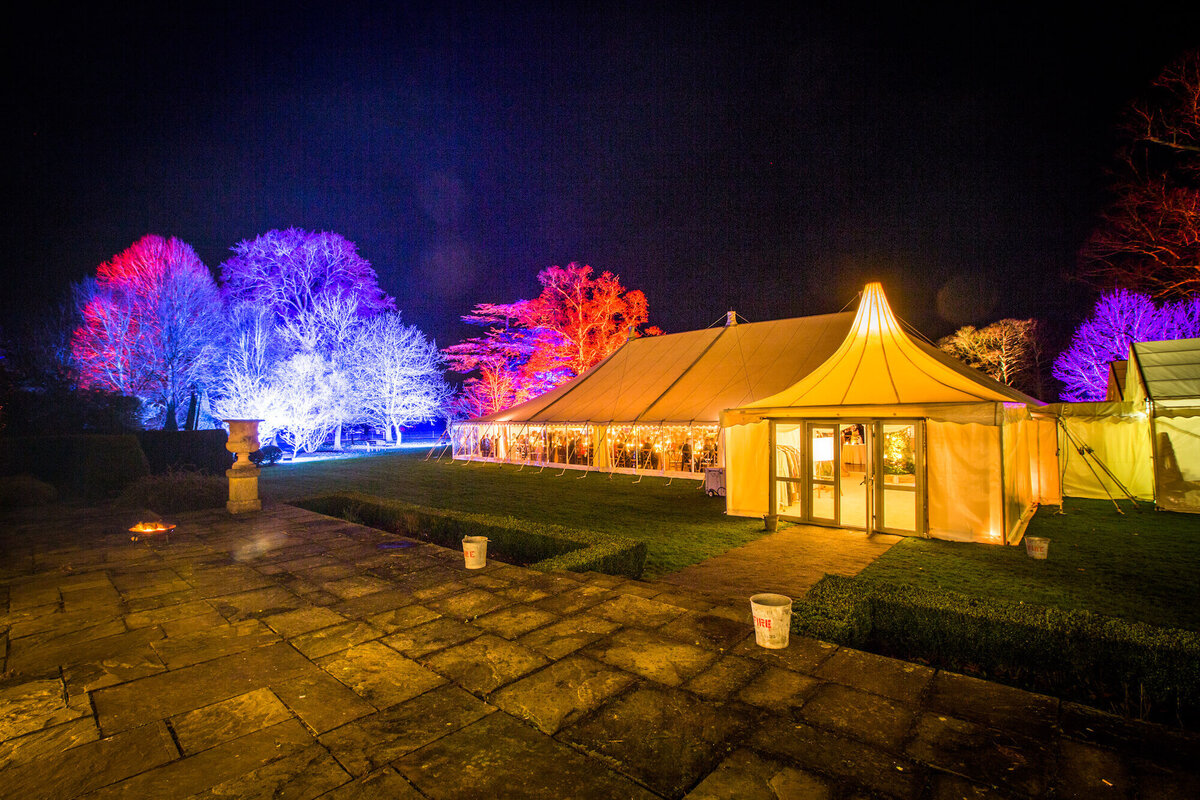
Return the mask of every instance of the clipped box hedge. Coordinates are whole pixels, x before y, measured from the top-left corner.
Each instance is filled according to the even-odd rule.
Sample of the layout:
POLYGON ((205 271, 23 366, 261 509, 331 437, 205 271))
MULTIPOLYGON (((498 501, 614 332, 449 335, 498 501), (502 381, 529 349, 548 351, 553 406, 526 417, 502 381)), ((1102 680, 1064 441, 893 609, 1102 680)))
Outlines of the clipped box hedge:
POLYGON ((827 575, 794 607, 793 630, 798 633, 908 659, 918 659, 955 671, 976 672, 1031 690, 1140 715, 1194 725, 1200 715, 1200 633, 1159 627, 1081 611, 1071 611, 1025 603, 971 597, 948 591, 935 591, 908 586, 864 583, 851 578, 827 575))
POLYGON ((38 479, 51 484, 64 495, 93 503, 108 499, 139 478, 149 474, 148 461, 134 435, 108 435, 80 434, 70 435, 19 437, 0 439, 0 474, 31 474, 38 479))
POLYGON ((151 473, 156 475, 176 471, 196 471, 210 475, 224 476, 226 470, 232 466, 234 456, 226 448, 228 433, 223 429, 189 431, 170 431, 162 430, 142 431, 136 434, 141 447, 147 458, 151 473))
POLYGON ((326 515, 350 517, 364 524, 451 548, 459 548, 464 536, 486 536, 489 541, 489 554, 518 561, 538 570, 594 571, 640 579, 644 568, 648 548, 644 542, 608 534, 497 516, 423 507, 401 501, 381 498, 359 493, 347 492, 308 499, 296 504, 326 515))

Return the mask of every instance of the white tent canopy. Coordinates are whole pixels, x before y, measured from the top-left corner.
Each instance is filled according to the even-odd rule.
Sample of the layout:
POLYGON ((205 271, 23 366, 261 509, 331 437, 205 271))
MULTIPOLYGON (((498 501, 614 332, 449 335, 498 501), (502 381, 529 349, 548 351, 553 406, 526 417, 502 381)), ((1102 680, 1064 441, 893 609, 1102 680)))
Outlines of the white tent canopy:
POLYGON ((828 358, 846 334, 854 315, 843 313, 751 323, 633 339, 583 375, 525 403, 454 426, 454 457, 530 463, 550 463, 585 468, 659 472, 663 474, 698 475, 703 467, 721 464, 718 421, 722 409, 750 402, 795 383, 828 358))

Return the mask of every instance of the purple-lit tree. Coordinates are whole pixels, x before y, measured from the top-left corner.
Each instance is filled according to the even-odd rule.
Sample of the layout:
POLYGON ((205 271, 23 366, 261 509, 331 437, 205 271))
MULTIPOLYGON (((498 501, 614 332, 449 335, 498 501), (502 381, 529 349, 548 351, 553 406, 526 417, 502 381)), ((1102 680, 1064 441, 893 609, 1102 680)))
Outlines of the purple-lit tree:
POLYGON ((277 401, 281 419, 277 438, 293 448, 293 459, 297 453, 315 451, 342 421, 343 398, 349 395, 351 388, 348 379, 322 354, 311 352, 298 352, 282 362, 273 375, 273 386, 277 393, 277 401))
POLYGON ((221 300, 213 279, 190 245, 174 238, 147 235, 97 268, 97 276, 78 285, 75 295, 83 322, 72 335, 71 351, 78 367, 82 386, 138 397, 145 404, 148 418, 162 421, 166 429, 176 427, 176 406, 191 392, 201 390, 214 374, 223 336, 221 300))
POLYGON ((233 247, 235 256, 221 265, 222 286, 227 298, 239 302, 253 303, 270 309, 282 325, 289 323, 312 311, 329 298, 338 297, 353 302, 358 315, 365 317, 393 308, 395 302, 379 288, 376 274, 368 262, 358 253, 356 245, 338 234, 290 228, 286 230, 272 230, 251 240, 244 240, 233 247))
MULTIPOLYGON (((292 353, 320 356, 306 365, 321 364, 321 369, 307 370, 313 375, 323 376, 343 388, 350 385, 352 366, 350 352, 359 325, 373 316, 393 308, 395 302, 380 289, 375 272, 350 241, 336 233, 312 232, 292 228, 285 230, 273 230, 234 246, 235 256, 221 266, 223 289, 231 303, 249 304, 268 310, 274 315, 276 332, 292 353)), ((322 392, 325 404, 321 413, 336 437, 334 447, 340 447, 343 423, 356 417, 355 399, 348 391, 322 392)))
POLYGON ((1066 386, 1060 398, 1071 402, 1105 400, 1110 362, 1128 358, 1130 343, 1200 337, 1200 297, 1157 307, 1149 295, 1119 290, 1102 295, 1095 305, 1092 316, 1077 329, 1068 348, 1055 361, 1052 374, 1066 386))

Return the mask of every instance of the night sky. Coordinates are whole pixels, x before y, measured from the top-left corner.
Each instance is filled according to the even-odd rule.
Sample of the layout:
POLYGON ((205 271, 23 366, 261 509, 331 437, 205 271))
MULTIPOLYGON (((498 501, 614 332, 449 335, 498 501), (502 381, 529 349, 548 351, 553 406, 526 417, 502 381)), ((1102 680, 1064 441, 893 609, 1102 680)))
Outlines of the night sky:
POLYGON ((3 311, 10 314, 57 300, 68 285, 148 232, 177 236, 193 245, 214 274, 234 243, 275 227, 333 230, 356 242, 405 316, 444 346, 478 331, 456 321, 478 301, 508 302, 537 293, 536 271, 573 260, 615 272, 648 295, 652 322, 669 332, 708 326, 732 308, 751 321, 841 310, 868 280, 881 279, 897 312, 929 336, 1006 316, 1038 316, 1060 331, 1077 325, 1093 296, 1064 280, 1100 206, 1120 109, 1176 54, 1200 43, 1200 18, 1150 3, 1072 18, 1010 3, 992 10, 921 11, 912 4, 842 4, 765 12, 732 2, 680 11, 629 5, 439 3, 425 10, 401 4, 296 3, 278 9, 246 1, 232 5, 157 4, 160 8, 31 6, 32 21, 7 27, 7 59, 3 311))

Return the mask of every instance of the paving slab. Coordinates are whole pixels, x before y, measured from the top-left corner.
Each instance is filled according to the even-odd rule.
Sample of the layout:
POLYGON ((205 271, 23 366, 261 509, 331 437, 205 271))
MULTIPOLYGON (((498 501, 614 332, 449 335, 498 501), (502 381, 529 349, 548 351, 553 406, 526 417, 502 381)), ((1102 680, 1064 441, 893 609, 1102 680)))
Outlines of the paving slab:
POLYGON ((470 641, 425 657, 421 660, 428 668, 451 679, 468 690, 480 694, 486 694, 548 664, 548 659, 533 650, 491 634, 484 634, 470 641))
POLYGON ((900 798, 918 798, 925 781, 926 770, 912 760, 857 741, 778 717, 772 717, 754 731, 746 743, 754 750, 802 769, 831 777, 849 789, 900 798))
POLYGON ((934 677, 935 671, 929 667, 848 648, 840 648, 815 668, 814 675, 857 689, 891 698, 912 705, 918 704, 922 696, 934 677))
POLYGON ((352 775, 359 776, 380 768, 411 752, 497 711, 495 707, 483 702, 457 686, 442 686, 406 702, 348 723, 320 736, 320 741, 352 775))
POLYGON ((5 741, 25 734, 71 721, 90 714, 90 710, 68 704, 62 680, 57 677, 14 683, 0 688, 0 741, 5 741))
POLYGON ((170 721, 180 748, 185 755, 192 755, 214 746, 266 728, 289 719, 292 713, 270 690, 265 688, 250 692, 192 711, 172 717, 170 721))
POLYGON ((89 715, 68 722, 37 730, 0 742, 0 769, 56 754, 82 744, 99 740, 100 734, 94 719, 89 715))
POLYGON ((240 779, 269 762, 312 745, 315 741, 296 720, 288 720, 210 748, 199 753, 158 766, 99 790, 88 799, 190 797, 231 781, 240 779))
POLYGON ((782 800, 833 800, 836 789, 828 780, 814 773, 761 757, 749 750, 737 750, 725 760, 686 796, 686 800, 782 800))
POLYGON ((898 751, 904 738, 912 727, 917 714, 916 709, 893 700, 829 682, 819 687, 801 709, 800 714, 804 720, 816 726, 831 729, 841 734, 855 738, 888 750, 898 751))
POLYGON ((193 796, 197 800, 264 798, 283 800, 309 800, 325 795, 330 790, 350 782, 351 777, 324 747, 315 744, 276 759, 244 774, 229 779, 193 796))
POLYGON ((368 642, 316 661, 318 665, 377 708, 382 709, 407 700, 445 682, 443 677, 379 642, 368 642))
POLYGON ((318 735, 376 711, 376 707, 327 672, 315 666, 290 675, 270 686, 271 691, 295 713, 308 729, 318 735))
POLYGON ((722 657, 686 682, 684 688, 703 697, 713 700, 727 700, 744 687, 768 667, 761 662, 743 657, 730 655, 722 657))
POLYGON ((290 638, 290 644, 310 659, 317 659, 381 637, 384 632, 367 623, 356 621, 348 621, 290 638))
POLYGON ((393 768, 388 766, 353 780, 322 796, 322 800, 380 800, 384 798, 388 800, 425 800, 423 796, 393 768))
POLYGON ((511 798, 515 800, 559 800, 565 796, 604 800, 652 800, 655 795, 570 748, 504 714, 492 715, 399 759, 395 767, 431 800, 456 800, 468 798, 511 798))
POLYGON ((270 616, 264 620, 265 624, 282 636, 289 639, 306 633, 338 624, 346 621, 346 617, 331 610, 320 606, 311 606, 270 616))
POLYGON ((579 655, 572 655, 526 677, 493 694, 488 700, 511 715, 527 720, 545 733, 552 735, 565 725, 571 724, 635 683, 634 676, 579 655))
POLYGON ((557 738, 591 753, 665 797, 678 797, 701 779, 726 757, 737 737, 751 725, 755 717, 744 708, 703 700, 687 692, 660 687, 646 686, 620 697, 589 718, 560 732, 557 738))
POLYGON ((139 725, 150 719, 162 719, 218 702, 288 678, 313 668, 312 663, 286 644, 273 644, 186 667, 156 674, 93 692, 92 697, 101 728, 106 734, 139 725))
POLYGON ((620 624, 607 619, 584 613, 570 616, 533 631, 519 638, 518 642, 550 658, 560 658, 616 630, 620 624))
POLYGON ((1046 775, 1054 755, 1052 741, 1021 737, 971 722, 934 713, 924 713, 918 721, 914 735, 906 749, 906 755, 945 771, 962 776, 986 786, 1018 791, 1028 796, 1039 796, 1046 787, 1046 775))
POLYGON ((583 653, 614 666, 668 686, 677 687, 716 660, 716 653, 666 637, 656 632, 631 628, 620 630, 584 648, 583 653))
POLYGON ((558 620, 558 615, 532 606, 522 604, 510 606, 472 620, 474 625, 504 638, 513 640, 532 630, 549 624, 558 620))
POLYGON ((66 800, 124 780, 131 776, 174 762, 179 754, 164 723, 156 723, 124 731, 113 736, 87 742, 73 748, 48 754, 11 767, 0 774, 0 798, 52 800, 66 800))

